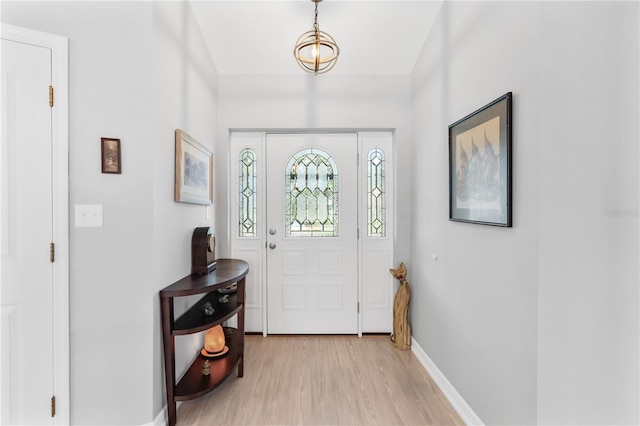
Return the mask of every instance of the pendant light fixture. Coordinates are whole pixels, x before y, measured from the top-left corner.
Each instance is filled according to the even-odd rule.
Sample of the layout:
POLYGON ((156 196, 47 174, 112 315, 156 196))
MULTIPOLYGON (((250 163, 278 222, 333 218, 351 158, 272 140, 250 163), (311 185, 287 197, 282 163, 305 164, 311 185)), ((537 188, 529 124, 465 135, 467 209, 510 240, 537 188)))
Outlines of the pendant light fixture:
POLYGON ((302 34, 297 41, 294 50, 294 55, 297 62, 305 71, 312 72, 317 75, 318 74, 326 73, 334 67, 337 61, 340 51, 334 39, 327 33, 320 30, 317 20, 318 16, 318 4, 323 0, 311 0, 315 5, 315 17, 313 29, 302 34))

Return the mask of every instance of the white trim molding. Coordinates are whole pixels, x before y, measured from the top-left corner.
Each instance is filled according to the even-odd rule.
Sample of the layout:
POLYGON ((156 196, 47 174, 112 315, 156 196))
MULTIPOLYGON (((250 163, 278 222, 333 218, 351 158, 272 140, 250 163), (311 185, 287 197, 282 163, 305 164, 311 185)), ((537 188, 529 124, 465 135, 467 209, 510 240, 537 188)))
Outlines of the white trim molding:
POLYGON ((153 421, 142 425, 140 426, 165 426, 168 424, 167 407, 165 404, 153 421))
POLYGON ((413 353, 437 385, 456 411, 467 425, 474 425, 483 426, 484 424, 480 418, 473 410, 441 371, 412 336, 412 344, 411 349, 413 353))
POLYGON ((154 420, 153 423, 154 426, 163 426, 167 425, 168 419, 167 413, 167 409, 166 405, 165 405, 158 414, 154 420))

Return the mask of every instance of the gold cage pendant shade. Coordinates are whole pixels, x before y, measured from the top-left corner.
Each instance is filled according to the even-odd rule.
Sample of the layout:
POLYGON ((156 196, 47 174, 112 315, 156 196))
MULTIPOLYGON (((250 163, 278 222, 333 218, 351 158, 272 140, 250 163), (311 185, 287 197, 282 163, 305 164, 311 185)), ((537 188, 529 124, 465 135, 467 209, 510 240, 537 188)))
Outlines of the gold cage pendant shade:
POLYGON ((320 30, 317 21, 317 11, 318 3, 323 0, 312 0, 315 4, 315 14, 314 29, 303 33, 297 40, 294 50, 294 55, 296 60, 300 67, 306 71, 316 74, 326 73, 334 67, 337 61, 340 51, 334 39, 327 33, 320 30))

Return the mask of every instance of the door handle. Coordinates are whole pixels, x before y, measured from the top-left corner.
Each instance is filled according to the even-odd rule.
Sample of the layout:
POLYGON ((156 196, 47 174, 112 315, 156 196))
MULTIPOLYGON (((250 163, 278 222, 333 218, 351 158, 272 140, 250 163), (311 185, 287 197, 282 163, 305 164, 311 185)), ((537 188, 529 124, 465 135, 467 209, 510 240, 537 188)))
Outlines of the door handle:
POLYGON ((269 246, 270 249, 274 249, 276 248, 276 244, 274 243, 270 243, 269 246))

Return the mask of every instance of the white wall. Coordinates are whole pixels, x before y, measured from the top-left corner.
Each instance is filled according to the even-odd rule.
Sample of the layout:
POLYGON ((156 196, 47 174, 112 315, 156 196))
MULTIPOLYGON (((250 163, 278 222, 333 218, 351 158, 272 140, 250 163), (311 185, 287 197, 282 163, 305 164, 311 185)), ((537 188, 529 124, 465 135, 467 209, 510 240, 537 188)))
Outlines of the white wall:
POLYGON ((539 241, 538 334, 539 338, 538 379, 538 419, 540 423, 595 424, 639 424, 638 333, 640 323, 638 313, 638 234, 639 74, 639 32, 640 18, 638 2, 624 3, 599 2, 576 4, 545 4, 541 11, 541 20, 546 36, 543 40, 540 86, 545 102, 540 108, 538 181, 541 204, 539 208, 539 241))
POLYGON ((486 424, 531 424, 638 423, 638 111, 638 3, 472 2, 445 2, 413 73, 413 191, 410 281, 413 285, 412 324, 415 338, 479 416, 486 424), (510 229, 448 222, 448 125, 510 90, 514 93, 513 120, 514 227, 510 229), (617 209, 632 211, 621 218, 606 217, 605 211, 617 209))
MULTIPOLYGON (((154 204, 153 267, 155 276, 153 284, 152 301, 154 312, 154 320, 150 325, 154 334, 153 403, 153 415, 157 414, 166 402, 159 305, 158 290, 191 273, 191 237, 195 227, 206 226, 215 226, 213 208, 209 206, 211 219, 206 219, 206 206, 174 202, 175 130, 179 128, 213 151, 216 180, 219 175, 217 167, 224 159, 219 158, 215 148, 217 107, 217 72, 208 52, 189 2, 166 2, 154 2, 153 25, 153 69, 150 73, 154 82, 153 154, 154 158, 153 183, 154 204)), ((176 337, 176 373, 181 375, 191 363, 202 344, 202 337, 198 335, 176 337)), ((175 314, 179 315, 195 297, 174 299, 175 314)))
MULTIPOLYGON (((70 243, 71 423, 76 424, 143 424, 153 420, 165 402, 158 290, 190 272, 190 237, 194 227, 214 223, 205 219, 205 207, 173 203, 174 129, 183 128, 204 144, 213 147, 216 110, 216 71, 205 50, 188 4, 179 2, 13 2, 2 1, 2 22, 69 37, 70 137, 70 204, 102 204, 104 208, 104 228, 76 229, 71 216, 70 243), (122 145, 122 175, 105 175, 100 172, 100 140, 103 136, 120 138, 122 145)), ((177 369, 184 368, 185 356, 178 355, 177 369)))
POLYGON ((2 22, 62 35, 69 38, 69 72, 70 138, 69 142, 70 210, 70 355, 71 421, 76 424, 113 423, 143 423, 149 420, 152 395, 149 388, 153 366, 146 354, 152 347, 152 336, 149 331, 152 306, 148 301, 152 276, 139 265, 151 264, 152 256, 148 248, 152 241, 152 162, 147 161, 151 137, 152 83, 146 76, 151 66, 151 3, 136 3, 26 2, 2 2, 2 22), (100 137, 120 138, 122 146, 122 175, 100 174, 100 137), (74 228, 74 204, 100 204, 104 206, 104 228, 74 228))
MULTIPOLYGON (((229 129, 394 129, 395 159, 397 164, 396 195, 400 207, 396 219, 398 231, 394 248, 397 261, 406 261, 409 257, 410 228, 408 218, 409 193, 411 185, 409 164, 410 152, 410 76, 351 76, 299 74, 290 76, 242 76, 220 75, 219 113, 217 151, 228 159, 229 129)), ((218 196, 227 200, 228 179, 226 170, 227 164, 220 161, 217 166, 226 168, 217 174, 216 189, 218 196)), ((217 222, 223 224, 229 219, 226 205, 217 204, 216 211, 217 222)), ((218 232, 222 247, 228 247, 228 235, 218 232)))

